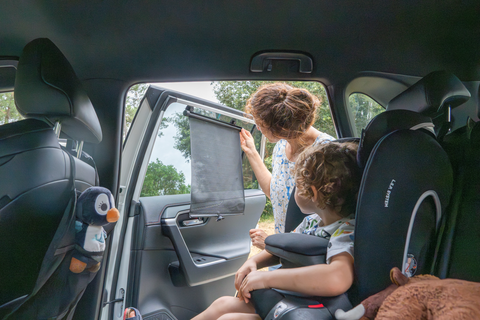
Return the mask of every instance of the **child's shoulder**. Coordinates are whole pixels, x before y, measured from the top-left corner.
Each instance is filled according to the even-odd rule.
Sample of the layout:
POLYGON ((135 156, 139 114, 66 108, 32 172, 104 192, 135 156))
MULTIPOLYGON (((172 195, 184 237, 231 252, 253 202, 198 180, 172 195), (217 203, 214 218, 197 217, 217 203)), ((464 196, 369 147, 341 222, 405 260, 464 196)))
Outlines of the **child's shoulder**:
POLYGON ((332 237, 336 237, 343 234, 344 235, 353 233, 355 228, 355 219, 352 217, 348 217, 337 221, 338 225, 338 227, 332 237))
POLYGON ((318 225, 321 220, 321 218, 316 214, 311 214, 307 216, 302 220, 302 222, 291 232, 296 233, 304 233, 314 228, 318 225))
POLYGON ((339 228, 346 229, 351 229, 353 230, 355 226, 355 220, 354 215, 350 215, 352 216, 349 216, 338 221, 341 223, 339 228))
POLYGON ((334 138, 328 134, 323 132, 320 132, 320 133, 315 140, 313 144, 314 145, 316 145, 330 142, 331 141, 336 139, 334 138))

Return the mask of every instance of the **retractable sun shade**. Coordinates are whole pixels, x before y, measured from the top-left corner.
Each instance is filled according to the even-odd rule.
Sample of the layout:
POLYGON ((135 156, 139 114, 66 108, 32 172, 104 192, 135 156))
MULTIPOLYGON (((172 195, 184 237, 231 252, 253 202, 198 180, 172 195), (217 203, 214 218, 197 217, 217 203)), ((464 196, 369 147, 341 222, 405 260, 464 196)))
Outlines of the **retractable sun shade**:
POLYGON ((191 168, 192 175, 190 216, 204 216, 236 214, 243 214, 245 206, 242 165, 242 152, 240 146, 239 132, 241 127, 194 113, 188 106, 183 115, 189 116, 191 147, 191 168))

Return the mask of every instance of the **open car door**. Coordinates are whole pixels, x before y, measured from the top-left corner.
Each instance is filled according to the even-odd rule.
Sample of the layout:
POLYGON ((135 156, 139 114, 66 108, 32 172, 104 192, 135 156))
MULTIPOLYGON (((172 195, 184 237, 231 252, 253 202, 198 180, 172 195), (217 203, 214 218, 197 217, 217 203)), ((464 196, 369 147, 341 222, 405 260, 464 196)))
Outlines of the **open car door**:
POLYGON ((253 120, 240 111, 217 104, 150 85, 138 110, 124 146, 120 181, 121 187, 118 203, 121 216, 111 240, 112 249, 109 258, 108 272, 105 283, 103 319, 122 319, 124 308, 130 306, 138 308, 145 319, 189 319, 205 309, 219 296, 235 294, 234 274, 248 257, 250 250, 249 230, 255 227, 266 203, 265 194, 260 190, 246 157, 242 157, 242 152, 239 145, 238 130, 242 127, 252 132, 259 149, 263 151, 265 140, 259 131, 255 129, 253 120), (223 189, 228 189, 233 185, 242 188, 235 191, 239 202, 229 208, 235 208, 229 212, 198 205, 206 197, 213 201, 225 203, 225 193, 218 188, 219 182, 223 189), (194 131, 193 122, 210 123, 203 130, 204 138, 194 131), (211 158, 212 162, 199 164, 199 158, 211 158), (231 174, 224 172, 236 166, 231 174), (191 113, 197 118, 192 120, 191 113))

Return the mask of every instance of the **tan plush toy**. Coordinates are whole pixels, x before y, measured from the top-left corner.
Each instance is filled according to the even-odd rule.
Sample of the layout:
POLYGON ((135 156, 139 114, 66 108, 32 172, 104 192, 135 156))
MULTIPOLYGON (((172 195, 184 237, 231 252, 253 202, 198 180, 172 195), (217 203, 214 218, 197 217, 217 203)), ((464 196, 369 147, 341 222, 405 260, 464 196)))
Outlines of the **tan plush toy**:
POLYGON ((430 275, 421 275, 409 278, 402 274, 398 268, 393 268, 390 273, 392 284, 384 290, 368 298, 355 308, 347 312, 338 309, 335 315, 338 320, 374 320, 429 319, 441 320, 464 319, 480 319, 480 283, 451 279, 441 279, 430 275))

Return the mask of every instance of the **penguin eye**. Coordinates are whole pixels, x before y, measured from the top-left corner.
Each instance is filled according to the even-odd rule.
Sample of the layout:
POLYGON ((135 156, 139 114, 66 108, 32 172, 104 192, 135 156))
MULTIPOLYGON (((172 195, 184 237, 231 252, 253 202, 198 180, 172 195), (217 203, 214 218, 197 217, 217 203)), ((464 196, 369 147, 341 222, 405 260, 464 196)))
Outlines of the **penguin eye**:
POLYGON ((106 215, 109 209, 109 204, 108 206, 109 200, 107 195, 102 193, 97 196, 95 203, 95 209, 98 214, 102 215, 106 215))

